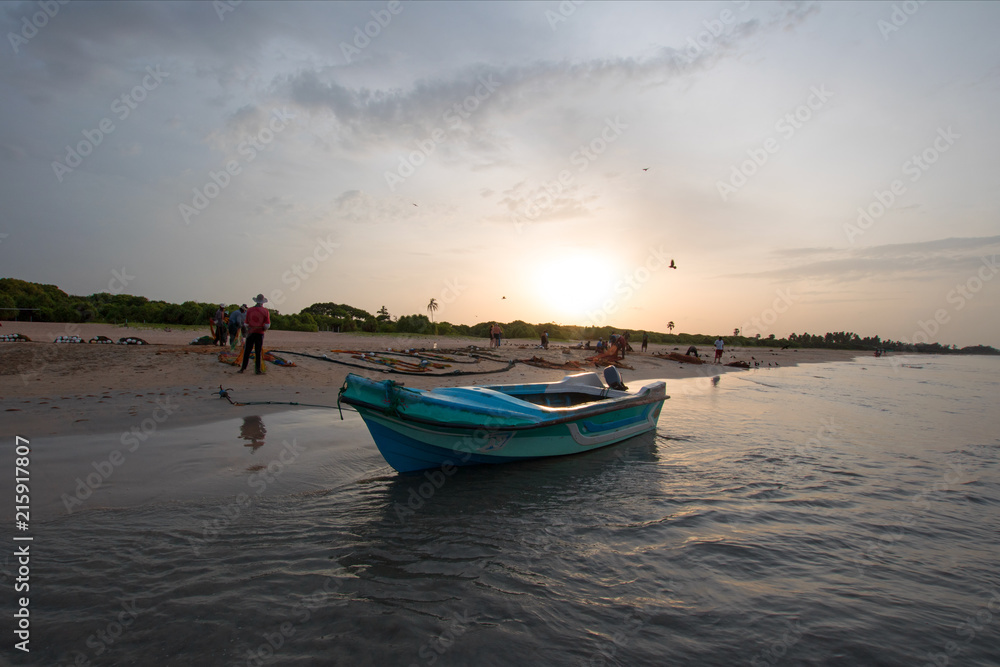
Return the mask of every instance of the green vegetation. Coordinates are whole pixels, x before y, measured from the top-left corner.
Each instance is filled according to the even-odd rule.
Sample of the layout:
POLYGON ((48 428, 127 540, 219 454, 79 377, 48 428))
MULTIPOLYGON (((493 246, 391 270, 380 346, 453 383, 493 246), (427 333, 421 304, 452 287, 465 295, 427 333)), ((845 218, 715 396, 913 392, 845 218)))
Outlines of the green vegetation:
MULTIPOLYGON (((145 297, 121 294, 115 295, 104 292, 85 297, 71 296, 53 285, 44 285, 4 277, 0 282, 0 309, 19 309, 15 310, 0 310, 0 320, 31 319, 36 321, 63 322, 146 323, 151 324, 207 326, 210 317, 215 313, 219 304, 188 301, 180 305, 161 301, 151 301, 145 297)), ((283 315, 271 308, 272 329, 317 331, 318 327, 314 317, 306 312, 294 315, 283 315)), ((240 304, 226 304, 227 312, 237 308, 240 304)))
MULTIPOLYGON (((219 304, 189 301, 179 304, 148 300, 144 297, 103 292, 84 297, 68 295, 57 287, 3 277, 0 281, 0 310, 0 320, 27 319, 55 322, 93 322, 206 326, 219 304)), ((491 321, 469 325, 435 322, 423 314, 406 315, 393 319, 384 305, 375 315, 362 309, 343 304, 328 302, 313 304, 297 314, 283 315, 270 308, 273 330, 353 332, 453 336, 488 339, 491 321)), ((863 337, 851 332, 828 333, 821 335, 791 333, 787 338, 726 336, 727 346, 753 347, 824 348, 859 350, 882 350, 944 354, 1000 354, 1000 350, 980 345, 961 348, 935 343, 913 344, 870 336, 863 337)), ((534 324, 516 320, 501 324, 505 338, 536 339, 546 330, 551 340, 576 341, 607 339, 618 327, 588 327, 550 323, 534 324)), ((715 335, 648 332, 650 343, 680 347, 692 345, 710 346, 714 343, 715 335)), ((642 331, 631 330, 631 343, 637 347, 641 340, 642 331)), ((432 317, 438 305, 432 298, 426 309, 432 317)), ((227 304, 227 311, 237 308, 239 304, 227 304)), ((667 326, 671 332, 675 324, 671 322, 667 326)))

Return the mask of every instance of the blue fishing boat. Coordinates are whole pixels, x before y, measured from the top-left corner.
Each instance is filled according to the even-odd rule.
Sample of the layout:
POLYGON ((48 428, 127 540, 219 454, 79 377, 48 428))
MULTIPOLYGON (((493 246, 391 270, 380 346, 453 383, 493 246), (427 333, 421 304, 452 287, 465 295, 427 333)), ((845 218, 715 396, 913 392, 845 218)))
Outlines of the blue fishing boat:
POLYGON ((633 391, 624 386, 616 368, 610 367, 604 370, 608 386, 593 372, 569 375, 559 382, 487 386, 449 387, 426 390, 409 388, 390 380, 374 381, 349 373, 337 400, 358 409, 384 459, 400 473, 436 468, 449 472, 456 466, 506 462, 579 453, 610 445, 654 429, 666 395, 664 382, 657 381, 633 391))

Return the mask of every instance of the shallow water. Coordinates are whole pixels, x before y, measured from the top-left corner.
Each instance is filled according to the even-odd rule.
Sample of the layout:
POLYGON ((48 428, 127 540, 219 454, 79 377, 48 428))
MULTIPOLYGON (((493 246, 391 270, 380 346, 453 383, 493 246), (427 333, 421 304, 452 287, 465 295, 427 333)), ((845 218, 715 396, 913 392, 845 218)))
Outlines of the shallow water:
MULTIPOLYGON (((384 464, 357 414, 309 409, 172 430, 166 422, 131 452, 118 435, 33 440, 31 654, 4 649, 14 664, 175 665, 468 665, 735 664, 1000 665, 1000 420, 995 413, 1000 361, 990 358, 921 357, 880 359, 724 374, 720 379, 671 380, 657 431, 587 455, 442 473, 398 475, 384 464), (113 449, 122 455, 103 479, 113 449)), ((8 548, 4 589, 13 575, 8 548)))

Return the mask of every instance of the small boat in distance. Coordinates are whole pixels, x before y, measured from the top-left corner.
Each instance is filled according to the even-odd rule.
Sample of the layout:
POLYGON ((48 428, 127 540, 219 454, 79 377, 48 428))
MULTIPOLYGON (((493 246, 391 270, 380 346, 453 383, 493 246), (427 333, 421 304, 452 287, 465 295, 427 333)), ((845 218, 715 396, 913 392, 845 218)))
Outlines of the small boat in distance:
POLYGON ((349 373, 337 399, 358 409, 384 459, 399 473, 439 468, 450 475, 455 466, 500 463, 579 453, 613 444, 654 429, 666 395, 664 381, 654 382, 631 392, 622 383, 616 367, 604 370, 608 385, 593 371, 571 375, 558 382, 526 384, 438 388, 427 390, 409 388, 390 380, 374 381, 349 373))

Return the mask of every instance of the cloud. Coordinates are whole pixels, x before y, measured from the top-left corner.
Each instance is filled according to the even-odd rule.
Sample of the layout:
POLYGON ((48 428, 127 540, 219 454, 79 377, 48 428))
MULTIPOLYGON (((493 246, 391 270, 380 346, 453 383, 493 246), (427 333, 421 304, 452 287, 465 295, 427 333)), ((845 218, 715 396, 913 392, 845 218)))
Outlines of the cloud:
MULTIPOLYGON (((207 144, 222 152, 231 151, 241 143, 251 137, 258 137, 279 110, 264 108, 255 104, 248 104, 240 107, 226 118, 223 126, 210 133, 206 140, 207 144)), ((284 124, 276 126, 281 128, 278 132, 284 132, 284 124)), ((264 136, 273 136, 274 133, 269 130, 270 134, 264 136)), ((278 119, 283 119, 285 114, 281 114, 278 119)), ((290 115, 293 120, 295 115, 290 115)))
POLYGON ((324 209, 325 217, 332 223, 343 223, 362 226, 413 221, 415 217, 420 215, 419 207, 414 207, 412 203, 375 196, 363 190, 346 190, 339 195, 324 209))
POLYGON ((446 134, 451 141, 463 139, 492 144, 487 133, 476 131, 482 126, 493 96, 507 84, 492 71, 483 70, 462 72, 447 80, 417 82, 410 90, 355 88, 342 85, 335 80, 338 68, 326 68, 322 70, 309 70, 279 77, 273 85, 273 95, 321 118, 326 117, 326 132, 334 143, 349 150, 362 151, 430 139, 435 132, 446 134))
POLYGON ((892 244, 862 248, 837 249, 833 248, 812 248, 784 249, 770 253, 771 262, 764 258, 763 263, 787 263, 786 266, 754 272, 731 275, 726 277, 767 279, 779 281, 810 280, 838 283, 849 283, 879 278, 883 280, 901 279, 926 281, 959 274, 967 274, 981 264, 983 257, 993 257, 1000 249, 1000 235, 991 237, 949 238, 923 242, 892 244))
POLYGON ((524 223, 541 223, 588 216, 591 212, 590 205, 599 198, 595 195, 586 193, 580 185, 573 183, 531 187, 524 180, 501 193, 498 205, 508 212, 491 219, 494 223, 509 224, 513 221, 524 223))
POLYGON ((18 146, 7 144, 0 144, 0 157, 9 160, 20 160, 25 158, 26 156, 25 150, 18 146))
POLYGON ((792 2, 785 9, 784 15, 779 20, 783 23, 781 27, 785 31, 792 31, 807 20, 810 17, 820 12, 820 4, 813 2, 792 2))
POLYGON ((708 42, 660 47, 652 57, 610 57, 573 62, 543 60, 504 66, 484 64, 461 68, 445 75, 417 80, 412 85, 380 88, 356 87, 342 83, 351 72, 340 66, 311 68, 277 76, 271 85, 271 94, 316 114, 329 114, 332 119, 330 129, 339 144, 356 151, 407 143, 428 138, 435 130, 444 130, 450 142, 465 140, 478 155, 501 144, 495 133, 499 121, 506 122, 545 106, 548 100, 574 100, 574 109, 583 95, 600 97, 605 89, 625 85, 663 85, 678 78, 712 67, 720 59, 734 54, 746 42, 768 31, 793 29, 819 11, 817 4, 795 3, 780 6, 767 17, 742 20, 708 42))

